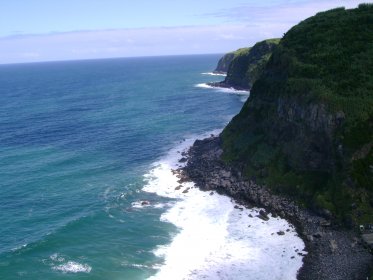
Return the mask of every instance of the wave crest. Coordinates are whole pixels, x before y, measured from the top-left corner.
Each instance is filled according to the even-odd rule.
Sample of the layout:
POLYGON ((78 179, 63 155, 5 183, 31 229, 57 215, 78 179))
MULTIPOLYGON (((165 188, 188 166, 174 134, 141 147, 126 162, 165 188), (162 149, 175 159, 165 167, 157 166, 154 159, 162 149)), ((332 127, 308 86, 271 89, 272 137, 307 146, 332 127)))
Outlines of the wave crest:
POLYGON ((61 271, 63 273, 90 273, 92 268, 89 265, 85 264, 81 264, 77 262, 71 261, 69 261, 65 264, 58 265, 53 267, 53 269, 57 271, 61 271))
POLYGON ((304 251, 304 243, 296 234, 294 228, 285 220, 278 218, 273 218, 265 222, 255 216, 259 214, 259 208, 247 209, 237 206, 233 200, 228 197, 220 195, 215 192, 203 192, 196 188, 192 182, 182 183, 178 182, 178 173, 173 169, 180 165, 179 160, 185 150, 195 141, 197 137, 186 141, 171 151, 165 158, 154 164, 152 170, 145 176, 146 184, 144 191, 152 192, 165 197, 178 199, 161 217, 162 221, 174 224, 179 230, 170 244, 159 246, 153 253, 164 260, 157 273, 148 279, 257 279, 296 279, 297 270, 302 266, 303 257, 295 253, 304 251), (282 230, 287 232, 282 237, 275 233, 282 230))

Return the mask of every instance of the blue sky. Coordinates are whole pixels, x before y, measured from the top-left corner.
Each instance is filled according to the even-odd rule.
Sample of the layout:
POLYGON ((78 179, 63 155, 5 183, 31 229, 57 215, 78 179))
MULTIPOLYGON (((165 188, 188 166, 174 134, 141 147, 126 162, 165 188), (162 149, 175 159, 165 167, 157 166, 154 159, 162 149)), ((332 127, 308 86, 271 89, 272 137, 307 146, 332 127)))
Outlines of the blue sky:
POLYGON ((253 44, 267 38, 280 37, 293 25, 317 12, 340 6, 356 7, 358 3, 371 1, 345 0, 287 0, 260 1, 246 0, 140 0, 133 1, 117 0, 4 0, 0 2, 0 63, 9 63, 97 58, 189 54, 204 53, 222 53, 253 44))

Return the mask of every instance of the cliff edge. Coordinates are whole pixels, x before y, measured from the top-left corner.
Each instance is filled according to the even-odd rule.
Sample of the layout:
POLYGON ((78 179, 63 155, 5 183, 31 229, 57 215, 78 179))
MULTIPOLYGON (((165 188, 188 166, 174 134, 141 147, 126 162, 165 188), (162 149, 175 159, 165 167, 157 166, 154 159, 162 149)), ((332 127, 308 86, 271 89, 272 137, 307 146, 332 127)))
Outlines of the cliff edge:
POLYGON ((216 73, 219 73, 224 74, 222 73, 227 73, 229 66, 234 58, 238 50, 234 52, 231 52, 227 53, 222 57, 220 58, 217 65, 215 70, 212 72, 216 73))
POLYGON ((252 47, 239 49, 234 52, 228 53, 219 60, 216 70, 213 72, 220 73, 227 73, 225 80, 221 82, 211 83, 209 84, 213 86, 250 90, 254 83, 262 73, 265 65, 268 61, 273 51, 281 39, 268 39, 257 43, 252 47))
MULTIPOLYGON (((333 218, 348 226, 364 223, 373 223, 373 42, 373 5, 361 4, 358 8, 349 10, 339 8, 317 14, 293 27, 286 33, 263 66, 251 89, 251 95, 238 115, 234 117, 221 134, 224 161, 235 165, 246 177, 270 187, 273 191, 289 195, 297 200, 300 204, 313 209, 328 218, 333 218)), ((233 60, 229 68, 226 83, 242 86, 250 87, 250 81, 246 79, 250 60, 242 58, 239 68, 233 60)), ((254 52, 256 44, 249 53, 254 52)))

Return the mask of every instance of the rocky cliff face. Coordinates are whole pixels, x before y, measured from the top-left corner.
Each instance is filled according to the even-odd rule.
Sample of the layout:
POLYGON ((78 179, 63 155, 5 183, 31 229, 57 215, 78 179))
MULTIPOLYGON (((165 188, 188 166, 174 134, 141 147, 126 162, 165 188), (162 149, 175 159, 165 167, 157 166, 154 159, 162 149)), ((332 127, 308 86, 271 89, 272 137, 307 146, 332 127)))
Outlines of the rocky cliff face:
MULTIPOLYGON (((347 224, 361 222, 372 223, 373 201, 373 61, 373 5, 360 5, 358 9, 348 10, 341 8, 317 14, 294 27, 285 35, 269 60, 265 64, 252 88, 250 97, 240 112, 223 131, 222 136, 225 161, 233 163, 248 177, 270 186, 275 190, 295 197, 305 204, 327 215, 333 215, 347 224)), ((238 71, 233 77, 228 74, 235 65, 233 59, 225 82, 236 84, 246 76, 247 71, 244 66, 237 67, 238 71)), ((256 44, 250 52, 257 52, 256 64, 263 48, 256 50, 256 44)), ((247 58, 242 60, 242 65, 250 64, 247 58)), ((266 45, 263 50, 269 51, 270 47, 266 45)), ((250 83, 246 81, 246 85, 250 87, 250 83)))
POLYGON ((233 59, 235 55, 235 52, 232 52, 225 54, 218 62, 216 69, 213 71, 216 73, 226 73, 228 70, 228 68, 233 59))
POLYGON ((272 52, 278 43, 280 39, 270 39, 255 44, 252 48, 242 49, 236 51, 234 56, 228 68, 227 76, 224 83, 233 87, 244 88, 249 90, 262 72, 264 67, 268 60, 272 52))

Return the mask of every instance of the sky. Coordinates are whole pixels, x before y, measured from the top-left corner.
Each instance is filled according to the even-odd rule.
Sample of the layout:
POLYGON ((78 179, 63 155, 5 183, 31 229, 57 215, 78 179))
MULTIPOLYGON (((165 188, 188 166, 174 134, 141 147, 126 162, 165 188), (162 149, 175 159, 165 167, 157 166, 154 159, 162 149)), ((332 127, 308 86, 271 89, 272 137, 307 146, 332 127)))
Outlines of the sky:
POLYGON ((337 7, 355 8, 360 3, 371 3, 373 0, 261 0, 130 0, 0 0, 0 64, 101 58, 147 56, 219 53, 225 53, 243 47, 250 46, 259 41, 269 38, 280 37, 294 25, 318 12, 337 7))

